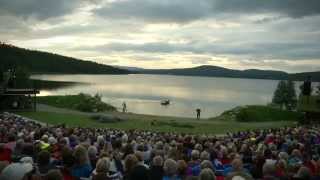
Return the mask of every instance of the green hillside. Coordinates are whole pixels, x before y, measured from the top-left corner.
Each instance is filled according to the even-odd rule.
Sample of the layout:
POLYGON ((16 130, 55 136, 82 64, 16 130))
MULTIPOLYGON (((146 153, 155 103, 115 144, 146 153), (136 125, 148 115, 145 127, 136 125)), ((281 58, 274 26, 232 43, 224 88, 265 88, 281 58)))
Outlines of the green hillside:
POLYGON ((53 73, 76 74, 128 74, 130 71, 121 69, 106 65, 100 64, 94 62, 77 59, 50 53, 32 50, 21 48, 6 44, 0 43, 0 57, 1 61, 0 68, 3 71, 12 68, 21 67, 26 69, 32 73, 53 73))

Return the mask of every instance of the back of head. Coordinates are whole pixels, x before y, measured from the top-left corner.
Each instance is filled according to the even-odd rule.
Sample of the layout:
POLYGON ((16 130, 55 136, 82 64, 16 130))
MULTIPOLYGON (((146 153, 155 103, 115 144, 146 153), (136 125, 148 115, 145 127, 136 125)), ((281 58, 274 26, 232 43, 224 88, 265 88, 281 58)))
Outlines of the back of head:
POLYGON ((266 176, 275 176, 276 172, 276 169, 275 164, 270 162, 266 162, 263 166, 263 175, 266 176))
POLYGON ((75 162, 79 164, 79 165, 83 165, 84 164, 89 163, 88 153, 85 147, 81 145, 79 145, 75 148, 74 155, 73 153, 75 160, 75 162))
POLYGON ((171 159, 167 159, 164 163, 164 168, 163 166, 166 175, 168 176, 172 176, 176 175, 178 166, 177 167, 177 162, 175 160, 171 159))
POLYGON ((185 160, 178 160, 177 162, 178 170, 177 170, 180 176, 181 175, 186 175, 188 167, 188 166, 185 160))
POLYGON ((64 167, 72 167, 74 164, 75 160, 73 156, 72 151, 68 148, 64 148, 62 151, 62 160, 64 167))
POLYGON ((202 161, 200 165, 201 167, 201 169, 205 169, 208 168, 212 170, 214 170, 213 164, 208 160, 203 160, 205 161, 202 161))
POLYGON ((102 158, 98 160, 96 167, 96 172, 99 173, 108 173, 110 165, 110 162, 108 158, 102 158))
POLYGON ((163 158, 160 156, 155 156, 153 159, 153 166, 162 166, 163 164, 163 158))
POLYGON ((44 179, 49 180, 63 180, 63 176, 61 172, 58 170, 50 170, 47 174, 44 179))
POLYGON ((207 168, 206 168, 202 170, 199 176, 199 180, 215 180, 216 178, 214 173, 211 169, 207 168))
POLYGON ((191 155, 191 159, 194 160, 198 160, 200 155, 199 151, 197 150, 192 150, 191 155))
POLYGON ((37 161, 40 166, 48 165, 50 162, 50 153, 47 151, 42 151, 38 153, 38 156, 37 161))
POLYGON ((129 172, 137 165, 138 161, 137 157, 135 155, 131 154, 130 154, 126 156, 125 161, 125 165, 124 167, 126 172, 129 172))
POLYGON ((202 161, 206 160, 210 160, 210 155, 207 151, 203 151, 202 153, 201 151, 200 158, 202 161))
POLYGON ((242 171, 243 167, 243 164, 241 159, 237 158, 235 158, 232 162, 232 166, 234 171, 242 171))

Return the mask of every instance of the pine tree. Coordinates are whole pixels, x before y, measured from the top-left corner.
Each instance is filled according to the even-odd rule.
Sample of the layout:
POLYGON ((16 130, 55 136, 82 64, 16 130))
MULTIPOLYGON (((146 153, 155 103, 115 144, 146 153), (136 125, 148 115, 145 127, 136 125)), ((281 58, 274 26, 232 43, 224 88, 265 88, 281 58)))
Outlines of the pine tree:
POLYGON ((287 82, 287 93, 286 102, 287 102, 285 106, 289 110, 295 109, 297 105, 297 97, 295 89, 295 83, 293 81, 289 80, 287 82))
POLYGON ((281 109, 284 107, 289 110, 296 108, 297 104, 297 97, 295 89, 295 85, 293 81, 289 80, 287 81, 281 81, 279 82, 276 90, 275 89, 274 95, 272 101, 275 104, 280 105, 281 109))
POLYGON ((287 87, 285 80, 284 82, 283 80, 278 83, 277 88, 274 93, 273 100, 272 98, 272 103, 279 105, 280 105, 281 109, 282 109, 284 104, 286 104, 285 101, 286 103, 285 99, 287 92, 286 92, 287 90, 286 85, 287 87))

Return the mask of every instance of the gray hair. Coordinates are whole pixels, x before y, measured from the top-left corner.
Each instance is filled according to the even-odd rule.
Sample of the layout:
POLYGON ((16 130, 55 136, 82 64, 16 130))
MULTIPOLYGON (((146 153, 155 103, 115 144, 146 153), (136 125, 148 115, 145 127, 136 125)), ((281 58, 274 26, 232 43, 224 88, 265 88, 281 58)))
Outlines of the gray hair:
POLYGON ((206 168, 202 170, 199 176, 199 180, 215 180, 216 178, 214 173, 211 169, 207 168, 206 168))
POLYGON ((169 176, 174 176, 177 172, 178 166, 176 161, 172 159, 167 159, 164 163, 164 167, 163 167, 165 174, 167 174, 169 176))

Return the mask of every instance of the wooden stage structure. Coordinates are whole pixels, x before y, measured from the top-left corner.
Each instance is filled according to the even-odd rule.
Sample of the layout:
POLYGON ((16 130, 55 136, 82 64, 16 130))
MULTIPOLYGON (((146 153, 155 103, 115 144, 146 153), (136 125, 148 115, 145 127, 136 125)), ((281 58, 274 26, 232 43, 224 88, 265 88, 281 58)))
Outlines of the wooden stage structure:
POLYGON ((8 88, 4 88, 0 86, 0 111, 36 111, 36 103, 37 105, 36 97, 40 92, 39 90, 33 89, 22 89, 8 88))

